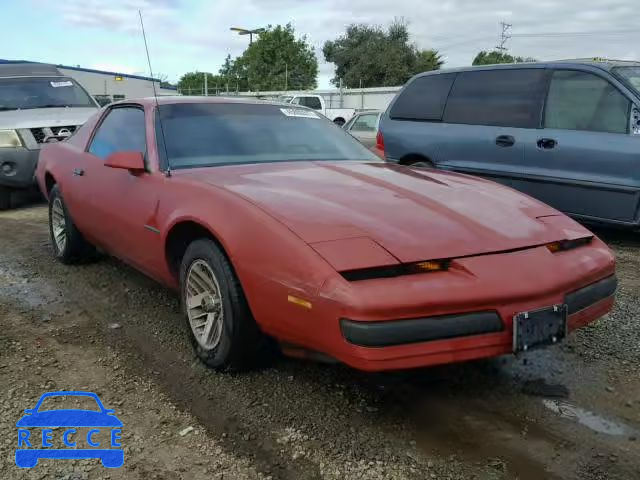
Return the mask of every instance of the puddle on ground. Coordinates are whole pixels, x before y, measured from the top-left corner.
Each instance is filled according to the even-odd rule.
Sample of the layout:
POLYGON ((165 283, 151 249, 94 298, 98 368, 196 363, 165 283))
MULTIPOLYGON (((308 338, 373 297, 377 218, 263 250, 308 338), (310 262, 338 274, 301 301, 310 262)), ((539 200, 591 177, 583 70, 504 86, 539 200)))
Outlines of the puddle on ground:
POLYGON ((564 418, 572 420, 597 432, 609 435, 616 436, 630 435, 634 434, 634 429, 622 423, 607 419, 597 414, 581 408, 564 401, 549 399, 544 399, 543 403, 545 407, 564 418))

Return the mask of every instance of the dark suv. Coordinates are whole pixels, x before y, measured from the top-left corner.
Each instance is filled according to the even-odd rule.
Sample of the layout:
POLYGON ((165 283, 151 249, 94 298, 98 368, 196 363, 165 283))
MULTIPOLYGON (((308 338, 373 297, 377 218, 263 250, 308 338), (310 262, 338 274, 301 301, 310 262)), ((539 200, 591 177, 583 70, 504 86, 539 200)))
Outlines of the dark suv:
POLYGON ((585 221, 635 227, 640 226, 640 63, 594 60, 515 64, 465 68, 425 73, 412 78, 389 106, 380 123, 379 147, 383 147, 387 161, 422 165, 483 176, 525 192, 569 214, 585 221))

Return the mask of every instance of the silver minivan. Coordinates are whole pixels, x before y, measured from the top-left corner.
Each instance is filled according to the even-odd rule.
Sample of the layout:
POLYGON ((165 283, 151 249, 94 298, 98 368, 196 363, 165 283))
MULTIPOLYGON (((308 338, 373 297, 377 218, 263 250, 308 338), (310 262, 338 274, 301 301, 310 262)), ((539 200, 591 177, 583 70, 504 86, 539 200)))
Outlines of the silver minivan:
POLYGON ((640 63, 599 60, 564 61, 471 67, 420 74, 411 79, 390 105, 380 121, 379 147, 383 146, 387 161, 405 164, 415 164, 477 175, 505 184, 531 195, 570 215, 587 222, 612 224, 636 228, 640 225, 640 63))
POLYGON ((93 98, 72 78, 64 76, 55 66, 46 64, 21 62, 0 63, 0 210, 9 208, 11 204, 11 195, 14 190, 29 188, 35 185, 34 175, 40 147, 45 142, 63 140, 72 135, 99 107, 93 98))

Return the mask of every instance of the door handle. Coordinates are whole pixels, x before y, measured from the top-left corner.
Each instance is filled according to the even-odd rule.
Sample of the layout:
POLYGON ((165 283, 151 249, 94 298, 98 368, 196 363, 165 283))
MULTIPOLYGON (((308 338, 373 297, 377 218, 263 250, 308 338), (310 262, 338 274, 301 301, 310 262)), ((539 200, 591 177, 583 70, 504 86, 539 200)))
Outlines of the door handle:
POLYGON ((513 136, 509 135, 501 135, 496 138, 495 142, 497 146, 504 147, 510 147, 514 145, 515 144, 515 140, 513 136))
POLYGON ((545 149, 550 149, 554 148, 557 144, 557 142, 555 139, 545 138, 541 138, 537 140, 537 144, 538 148, 545 149))
POLYGON ((84 174, 84 170, 80 168, 77 168, 73 169, 73 175, 76 176, 83 176, 84 174))

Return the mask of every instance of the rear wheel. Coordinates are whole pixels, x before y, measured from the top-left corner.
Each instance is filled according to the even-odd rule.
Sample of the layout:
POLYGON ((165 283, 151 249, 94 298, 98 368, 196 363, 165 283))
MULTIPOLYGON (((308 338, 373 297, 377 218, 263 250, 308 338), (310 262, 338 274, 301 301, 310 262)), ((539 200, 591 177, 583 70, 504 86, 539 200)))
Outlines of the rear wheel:
POLYGON ((10 187, 0 186, 0 210, 6 210, 10 208, 11 204, 11 191, 10 187))
POLYGON ((57 186, 58 185, 54 185, 49 194, 49 226, 51 242, 54 254, 58 260, 65 264, 78 263, 87 259, 95 254, 95 249, 87 242, 76 228, 70 215, 65 205, 64 200, 57 186))
POLYGON ((204 363, 213 368, 221 370, 242 370, 253 367, 266 345, 266 339, 259 329, 251 313, 241 286, 229 261, 219 247, 212 240, 202 239, 195 241, 188 247, 181 264, 180 278, 183 312, 189 328, 192 344, 197 355, 204 363))

